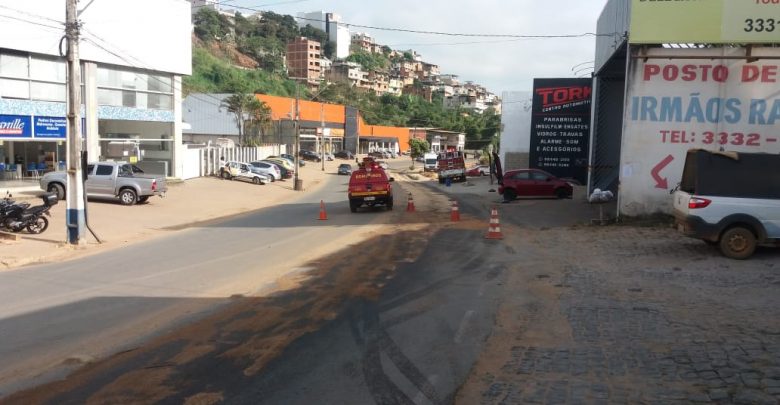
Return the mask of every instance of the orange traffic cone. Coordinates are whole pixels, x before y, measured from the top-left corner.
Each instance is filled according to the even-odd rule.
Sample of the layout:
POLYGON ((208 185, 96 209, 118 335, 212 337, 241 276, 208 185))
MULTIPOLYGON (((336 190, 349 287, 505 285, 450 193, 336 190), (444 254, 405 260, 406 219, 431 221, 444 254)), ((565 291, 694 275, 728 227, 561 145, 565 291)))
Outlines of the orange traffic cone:
POLYGON ((327 220, 327 214, 325 208, 324 202, 325 201, 321 200, 319 217, 318 220, 327 220))
POLYGON ((452 200, 451 211, 451 222, 458 222, 460 219, 460 215, 459 210, 458 203, 456 200, 452 200))
POLYGON ((487 239, 503 239, 503 236, 500 227, 498 213, 497 209, 493 208, 491 211, 491 215, 489 229, 487 235, 484 237, 487 239))
POLYGON ((410 192, 408 195, 408 201, 406 211, 409 212, 415 212, 415 207, 412 195, 410 192))

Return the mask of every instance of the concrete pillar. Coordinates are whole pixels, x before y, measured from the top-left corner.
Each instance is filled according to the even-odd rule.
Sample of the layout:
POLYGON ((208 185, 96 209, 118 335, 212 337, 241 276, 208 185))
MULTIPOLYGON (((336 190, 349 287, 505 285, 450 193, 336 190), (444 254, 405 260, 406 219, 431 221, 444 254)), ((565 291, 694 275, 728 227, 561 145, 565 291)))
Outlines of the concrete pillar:
POLYGON ((100 155, 99 132, 98 90, 97 79, 97 64, 90 62, 84 62, 83 74, 84 88, 84 110, 81 112, 85 122, 84 129, 86 136, 86 142, 85 149, 88 154, 88 162, 97 161, 100 155))
POLYGON ((182 131, 183 131, 182 120, 183 115, 182 110, 182 80, 181 76, 175 75, 173 78, 173 110, 174 114, 173 131, 173 171, 172 175, 176 178, 182 178, 184 171, 183 167, 184 161, 184 149, 182 131))

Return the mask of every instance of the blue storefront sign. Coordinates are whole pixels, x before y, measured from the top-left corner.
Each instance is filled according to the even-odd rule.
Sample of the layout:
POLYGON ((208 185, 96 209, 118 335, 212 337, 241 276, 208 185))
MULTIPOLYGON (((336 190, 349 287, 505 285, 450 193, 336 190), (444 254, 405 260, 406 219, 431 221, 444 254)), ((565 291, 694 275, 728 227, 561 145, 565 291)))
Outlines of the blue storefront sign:
POLYGON ((36 116, 34 121, 35 131, 34 138, 60 139, 65 139, 67 131, 67 119, 64 117, 50 117, 36 116))
POLYGON ((0 115, 0 138, 32 138, 32 130, 31 117, 29 116, 11 115, 0 115))

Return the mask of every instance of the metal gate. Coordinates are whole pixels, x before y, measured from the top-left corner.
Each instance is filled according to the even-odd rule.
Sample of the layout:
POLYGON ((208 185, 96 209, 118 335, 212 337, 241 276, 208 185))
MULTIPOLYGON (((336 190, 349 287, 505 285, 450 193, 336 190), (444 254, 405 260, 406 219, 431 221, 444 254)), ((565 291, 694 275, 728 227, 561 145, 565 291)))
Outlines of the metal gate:
POLYGON ((621 144, 622 138, 623 116, 625 101, 625 77, 601 77, 597 76, 595 80, 596 88, 593 127, 593 138, 591 152, 591 168, 589 186, 589 193, 596 189, 609 190, 617 194, 619 183, 621 144))

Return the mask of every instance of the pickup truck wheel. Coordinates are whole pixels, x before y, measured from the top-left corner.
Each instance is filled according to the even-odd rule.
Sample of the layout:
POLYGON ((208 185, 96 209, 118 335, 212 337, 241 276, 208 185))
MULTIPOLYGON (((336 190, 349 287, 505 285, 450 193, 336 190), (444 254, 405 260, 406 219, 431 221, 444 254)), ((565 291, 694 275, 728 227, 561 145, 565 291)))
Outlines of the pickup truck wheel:
POLYGON ((120 202, 124 205, 128 205, 126 206, 134 205, 138 200, 137 194, 134 190, 130 189, 122 189, 119 194, 120 202))
POLYGON ((564 188, 559 188, 555 190, 555 194, 558 199, 563 199, 568 198, 569 194, 564 188))
POLYGON ((386 205, 388 211, 389 210, 393 210, 393 198, 389 199, 386 205))
POLYGON ((57 197, 58 200, 64 200, 65 198, 65 190, 63 186, 59 184, 55 183, 48 185, 47 191, 51 193, 55 193, 57 197))
POLYGON ((352 213, 356 213, 359 205, 354 203, 351 200, 350 203, 350 210, 352 213))
POLYGON ((148 201, 150 197, 148 196, 141 196, 143 197, 139 197, 138 200, 139 203, 144 203, 148 201))
POLYGON ((720 250, 725 256, 733 259, 742 260, 746 259, 754 253, 757 244, 755 236, 751 230, 740 226, 736 226, 727 230, 721 237, 720 242, 720 250))

